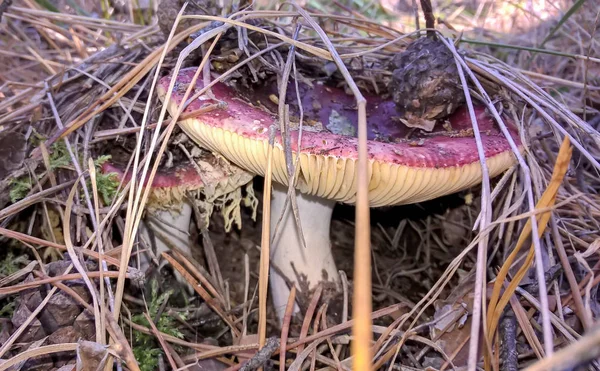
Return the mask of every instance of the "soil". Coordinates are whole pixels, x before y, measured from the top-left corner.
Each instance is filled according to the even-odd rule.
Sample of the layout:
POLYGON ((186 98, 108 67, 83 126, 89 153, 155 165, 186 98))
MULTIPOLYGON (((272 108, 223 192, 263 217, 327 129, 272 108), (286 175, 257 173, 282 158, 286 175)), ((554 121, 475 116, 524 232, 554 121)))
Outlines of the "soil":
MULTIPOLYGON (((442 234, 442 220, 446 213, 452 213, 451 218, 458 221, 468 214, 476 215, 475 211, 465 204, 464 194, 455 194, 421 204, 371 209, 371 241, 374 254, 374 265, 373 274, 375 309, 391 304, 399 299, 409 304, 419 301, 439 277, 452 259, 462 251, 462 244, 446 245, 439 246, 431 242, 433 235, 439 236, 439 241, 461 241, 470 236, 470 228, 455 228, 442 234), (395 244, 392 240, 397 229, 404 224, 408 225, 395 244), (411 225, 424 228, 428 223, 432 233, 417 232, 411 225), (417 267, 426 267, 420 271, 414 272, 417 267)), ((248 254, 250 271, 250 283, 249 296, 252 296, 258 281, 258 268, 260 256, 261 224, 262 213, 260 204, 256 221, 252 221, 250 209, 242 209, 242 228, 225 234, 223 219, 218 213, 213 214, 209 228, 210 238, 214 246, 223 279, 228 282, 232 305, 243 303, 245 286, 244 254, 248 254)), ((354 219, 355 209, 353 205, 338 204, 333 213, 331 235, 333 253, 338 269, 343 270, 351 283, 353 278, 354 230, 354 219)), ((262 178, 256 178, 254 184, 256 196, 262 201, 262 178)), ((194 251, 197 261, 204 261, 202 248, 194 251)))

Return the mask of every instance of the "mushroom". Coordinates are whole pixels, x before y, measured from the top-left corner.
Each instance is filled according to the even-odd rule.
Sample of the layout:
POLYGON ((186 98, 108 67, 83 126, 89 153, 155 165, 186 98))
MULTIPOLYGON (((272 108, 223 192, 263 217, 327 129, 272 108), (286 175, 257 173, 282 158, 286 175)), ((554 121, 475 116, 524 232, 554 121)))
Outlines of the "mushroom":
MULTIPOLYGON (((193 212, 193 202, 199 203, 205 218, 202 222, 208 227, 208 220, 215 205, 221 209, 225 220, 225 228, 228 232, 233 224, 241 228, 240 202, 243 200, 241 196, 241 187, 249 184, 254 176, 221 158, 217 158, 205 152, 192 165, 191 161, 171 167, 162 166, 156 174, 151 185, 152 190, 148 199, 144 226, 140 230, 142 238, 155 247, 156 256, 160 259, 162 253, 168 251, 173 247, 183 254, 191 257, 192 243, 189 232, 189 228, 193 212)), ((128 182, 131 177, 131 173, 125 173, 125 167, 115 162, 105 162, 102 167, 102 172, 114 174, 119 181, 128 182)), ((145 272, 151 265, 147 254, 140 254, 138 260, 141 270, 145 272)), ((187 282, 176 272, 176 278, 183 283, 187 282)), ((143 186, 147 186, 147 178, 143 186)), ((163 267, 164 261, 159 267, 163 267)))
MULTIPOLYGON (((271 261, 292 285, 305 292, 325 280, 338 286, 339 276, 332 256, 329 232, 331 213, 336 202, 353 204, 356 198, 357 150, 357 115, 354 97, 338 89, 316 82, 311 86, 299 84, 304 117, 302 141, 298 147, 298 111, 295 84, 290 84, 286 101, 290 106, 290 145, 296 167, 296 188, 300 191, 297 197, 301 225, 306 243, 303 250, 293 214, 289 212, 283 217, 281 236, 275 241, 271 261)), ((446 122, 427 133, 410 129, 398 122, 402 117, 394 101, 375 96, 366 96, 367 101, 369 170, 369 199, 371 207, 416 203, 456 192, 475 185, 481 181, 482 173, 468 110, 462 106, 446 122)), ((266 84, 253 90, 237 89, 217 82, 211 89, 213 98, 204 95, 190 102, 184 113, 187 117, 179 122, 180 127, 199 145, 223 156, 244 169, 261 176, 265 175, 270 126, 277 125, 277 87, 266 84), (212 98, 224 103, 226 107, 197 115, 189 114, 209 103, 215 103, 212 98)), ((497 176, 511 166, 515 160, 508 143, 484 108, 476 107, 476 113, 490 176, 497 176)), ((273 230, 287 196, 288 173, 280 133, 276 133, 273 152, 272 177, 277 184, 273 188, 271 209, 273 214, 271 225, 273 230)), ((285 309, 289 289, 278 272, 271 270, 271 291, 274 305, 280 319, 285 309)), ((194 68, 180 70, 168 108, 173 113, 182 102, 182 97, 195 72, 194 68)), ((168 75, 161 80, 157 90, 161 99, 165 99, 170 79, 168 75)), ((519 143, 516 127, 509 128, 515 142, 519 143)), ((202 88, 203 82, 198 79, 196 91, 202 88)))

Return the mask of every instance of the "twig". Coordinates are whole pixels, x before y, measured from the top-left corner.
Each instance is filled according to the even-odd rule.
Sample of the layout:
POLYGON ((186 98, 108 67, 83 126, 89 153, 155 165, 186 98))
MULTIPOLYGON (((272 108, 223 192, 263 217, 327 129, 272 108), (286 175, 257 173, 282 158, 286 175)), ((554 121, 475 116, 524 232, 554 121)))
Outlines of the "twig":
MULTIPOLYGON (((306 311, 299 336, 299 340, 301 340, 307 336, 310 326, 313 317, 321 295, 323 288, 322 284, 319 284, 316 289, 306 311)), ((302 345, 298 347, 298 352, 301 353, 304 347, 302 345)))
MULTIPOLYGON (((143 184, 139 185, 136 198, 136 177, 133 176, 129 184, 129 201, 127 205, 127 213, 123 244, 124 250, 121 255, 121 264, 120 277, 118 278, 115 296, 115 305, 113 309, 113 315, 116 320, 119 317, 125 283, 125 279, 123 273, 123 267, 128 266, 132 248, 132 243, 139 224, 140 214, 137 209, 138 201, 142 209, 149 192, 145 192, 140 203, 140 196, 143 184)), ((185 9, 183 5, 176 19, 173 27, 165 45, 155 53, 154 58, 158 60, 158 66, 162 65, 167 52, 170 48, 174 47, 171 42, 185 34, 185 32, 173 37, 174 32, 185 9)), ((156 68, 154 79, 149 92, 147 106, 142 119, 142 129, 144 129, 148 119, 148 111, 159 74, 160 68, 156 68)), ((155 148, 162 122, 166 112, 167 101, 160 113, 157 127, 149 149, 150 153, 154 153, 155 148)), ((142 130, 139 135, 134 158, 133 174, 137 174, 139 162, 140 148, 144 135, 145 130, 142 130)), ((76 129, 88 120, 85 114, 79 115, 84 117, 71 123, 68 127, 66 131, 60 134, 63 136, 76 129)), ((115 92, 111 92, 120 84, 118 84, 109 91, 111 95, 115 93, 124 94, 123 83, 115 92)), ((163 152, 167 141, 164 141, 157 155, 156 166, 163 152)), ((149 162, 148 160, 144 165, 141 179, 146 179, 149 162)), ((152 183, 156 170, 155 166, 147 181, 152 183)), ((176 119, 175 116, 166 131, 167 137, 176 119)), ((136 71, 145 74, 150 70, 150 66, 146 66, 146 70, 136 71)), ((148 187, 145 191, 150 191, 148 187)))
POLYGON ((369 182, 368 175, 366 105, 366 100, 360 91, 331 41, 318 23, 316 23, 306 11, 294 4, 297 10, 317 33, 325 45, 356 99, 358 110, 358 149, 356 211, 354 274, 355 280, 354 284, 353 311, 353 328, 354 340, 352 344, 352 352, 354 356, 353 369, 363 371, 371 370, 372 357, 370 353, 372 336, 371 325, 372 298, 371 293, 371 259, 369 197, 368 192, 369 182))
POLYGON ((280 340, 280 359, 279 357, 280 365, 280 371, 285 371, 285 364, 286 354, 285 347, 287 343, 289 331, 290 324, 292 317, 292 313, 294 305, 296 293, 296 287, 295 285, 291 287, 290 293, 286 307, 285 314, 284 314, 280 340))
MULTIPOLYGON (((19 241, 25 242, 36 245, 55 248, 63 251, 67 250, 66 246, 48 241, 22 233, 10 230, 4 228, 0 228, 0 235, 15 239, 19 241)), ((76 249, 77 252, 89 257, 99 260, 100 258, 99 253, 86 249, 76 249)), ((104 256, 103 258, 109 263, 115 267, 119 267, 119 261, 113 257, 104 256)), ((132 273, 134 270, 131 268, 127 268, 128 272, 126 273, 132 273)))
MULTIPOLYGON (((82 279, 83 275, 80 273, 72 273, 68 274, 63 274, 59 276, 54 277, 50 277, 44 278, 37 280, 25 282, 18 285, 0 288, 0 295, 7 295, 16 293, 50 283, 52 284, 58 282, 76 280, 82 279)), ((100 272, 86 272, 85 276, 89 278, 98 278, 102 276, 100 272)), ((111 271, 109 272, 104 272, 104 276, 110 278, 115 278, 118 276, 118 272, 111 271)), ((133 276, 127 275, 129 279, 133 276)))
POLYGON ((42 199, 64 189, 68 188, 76 182, 72 180, 56 186, 46 189, 34 194, 32 194, 21 200, 1 210, 0 211, 0 220, 2 220, 21 211, 30 206, 38 202, 42 199))
POLYGON ((240 368, 240 371, 248 371, 255 370, 261 367, 267 363, 270 359, 274 352, 279 348, 280 344, 278 337, 271 337, 267 339, 267 340, 265 345, 249 360, 240 368))
MULTIPOLYGON (((278 116, 286 166, 288 174, 288 190, 286 202, 273 232, 276 236, 281 222, 287 213, 288 205, 291 204, 295 222, 302 248, 306 249, 306 243, 297 204, 295 184, 295 168, 292 156, 291 139, 289 129, 289 106, 285 104, 285 101, 289 78, 295 58, 296 49, 294 45, 290 45, 287 59, 281 77, 279 89, 278 116)), ((302 131, 298 130, 297 153, 301 151, 301 137, 302 131)), ((301 27, 296 24, 293 35, 295 41, 298 37, 301 27)), ((301 99, 297 91, 296 93, 298 99, 301 99)), ((297 78, 294 82, 297 84, 297 78)), ((300 125, 303 125, 301 119, 300 125)), ((298 107, 302 107, 301 103, 298 107)))
POLYGON ((558 231, 556 218, 552 217, 550 222, 551 222, 552 233, 556 250, 564 271, 571 290, 571 294, 575 305, 575 311, 583 326, 587 330, 593 325, 593 321, 588 312, 585 308, 583 302, 581 295, 579 293, 578 283, 574 275, 561 238, 558 231))
POLYGON ((572 369, 576 366, 600 356, 600 327, 596 325, 595 327, 578 341, 573 343, 568 346, 541 360, 524 370, 526 371, 555 371, 572 369))
POLYGON ((65 209, 63 220, 63 225, 65 245, 72 262, 72 264, 81 275, 92 297, 92 303, 94 311, 96 338, 96 342, 100 343, 102 327, 100 323, 101 319, 99 307, 98 294, 95 287, 87 275, 84 267, 74 249, 71 237, 71 209, 77 188, 77 184, 74 184, 67 198, 67 205, 65 209))
POLYGON ((518 371, 518 353, 516 347, 516 333, 517 335, 516 320, 511 309, 507 309, 502 320, 500 327, 500 335, 502 339, 501 356, 503 361, 501 371, 518 371))
POLYGON ((187 272, 183 266, 165 252, 163 252, 162 257, 169 262, 174 269, 180 273, 183 277, 192 287, 206 303, 206 304, 218 314, 224 322, 228 324, 237 337, 241 334, 231 319, 227 314, 223 308, 221 308, 220 302, 211 296, 202 285, 187 272))
MULTIPOLYGON (((70 134, 79 128, 92 118, 112 105, 117 100, 123 96, 153 68, 157 59, 161 61, 161 53, 165 54, 172 49, 180 42, 190 35, 189 34, 202 27, 202 24, 182 32, 166 42, 164 46, 152 52, 145 60, 141 62, 115 85, 86 110, 73 120, 66 125, 64 130, 60 130, 46 141, 46 146, 49 146, 57 140, 70 134)), ((39 151, 34 150, 30 156, 36 158, 39 156, 39 151)), ((141 128, 145 128, 144 124, 141 128)))
POLYGON ((20 353, 6 361, 0 365, 0 371, 4 371, 9 369, 13 366, 34 357, 38 357, 42 355, 59 353, 64 352, 71 351, 75 351, 79 345, 76 343, 61 343, 63 344, 58 344, 42 346, 37 348, 27 350, 20 353))
POLYGON ((432 5, 430 0, 420 0, 422 9, 424 15, 425 21, 425 26, 427 30, 427 37, 434 38, 436 37, 435 28, 435 18, 433 14, 433 10, 432 5))
POLYGON ((419 11, 418 6, 416 0, 413 0, 411 1, 413 14, 415 21, 415 26, 416 30, 420 30, 419 11))
MULTIPOLYGON (((480 346, 479 338, 483 306, 486 301, 484 287, 486 282, 487 250, 489 238, 489 234, 483 234, 483 235, 478 245, 476 269, 476 275, 474 287, 473 308, 472 324, 470 338, 468 364, 468 370, 472 371, 476 370, 480 346)), ((461 81, 467 104, 474 134, 482 172, 481 220, 479 225, 480 231, 485 229, 491 222, 492 212, 490 189, 490 179, 485 153, 477 120, 474 111, 472 99, 468 88, 466 79, 463 68, 460 64, 460 57, 452 43, 445 42, 446 46, 453 52, 459 75, 461 81)))
POLYGON ((267 297, 270 257, 270 221, 271 217, 270 213, 272 174, 273 151, 276 127, 271 126, 269 136, 269 145, 267 155, 267 166, 265 174, 264 186, 263 203, 262 227, 261 234, 261 247, 259 267, 259 323, 258 328, 259 342, 259 346, 264 346, 266 341, 267 303, 267 297))
MULTIPOLYGON (((106 261, 102 257, 104 253, 103 238, 97 238, 98 247, 98 251, 100 259, 99 269, 100 277, 100 303, 105 303, 105 289, 104 285, 106 284, 109 300, 109 308, 114 307, 114 298, 112 290, 112 285, 108 277, 104 277, 104 273, 109 271, 106 261)), ((90 178, 92 186, 92 191, 94 198, 94 207, 96 220, 100 220, 99 205, 99 196, 96 177, 96 171, 94 161, 89 157, 88 166, 90 178)), ((101 344, 106 344, 106 328, 104 319, 107 314, 102 312, 103 304, 100 309, 102 319, 100 324, 101 328, 100 341, 101 344)))
POLYGON ((3 1, 0 5, 0 21, 2 20, 2 16, 5 11, 12 5, 12 0, 3 0, 3 1))
POLYGON ((167 349, 167 344, 164 339, 161 335, 152 318, 146 312, 144 313, 143 313, 146 319, 150 325, 153 333, 156 338, 158 339, 159 343, 163 349, 165 355, 166 355, 170 365, 173 370, 179 369, 178 368, 178 367, 169 351, 168 347, 167 349))

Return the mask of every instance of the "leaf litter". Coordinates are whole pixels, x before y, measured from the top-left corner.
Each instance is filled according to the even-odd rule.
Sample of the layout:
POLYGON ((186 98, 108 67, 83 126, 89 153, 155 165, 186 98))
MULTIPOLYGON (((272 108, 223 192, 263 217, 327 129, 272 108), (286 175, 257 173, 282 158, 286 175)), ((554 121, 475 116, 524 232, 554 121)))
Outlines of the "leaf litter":
MULTIPOLYGON (((12 200, 2 198, 1 233, 7 249, 25 252, 36 265, 20 268, 4 285, 3 304, 17 303, 0 333, 2 358, 11 360, 1 366, 23 362, 45 362, 44 367, 62 367, 61 362, 82 362, 83 349, 94 344, 102 364, 119 357, 130 369, 144 368, 134 358, 146 350, 158 367, 181 366, 208 358, 238 370, 246 362, 267 367, 312 367, 351 368, 349 345, 348 299, 326 306, 308 307, 305 318, 292 319, 283 342, 258 350, 258 314, 272 319, 264 306, 257 306, 258 262, 261 230, 245 210, 241 229, 228 234, 222 231, 227 222, 213 215, 206 229, 193 231, 204 242, 195 257, 165 256, 172 267, 193 283, 199 296, 164 295, 174 283, 166 273, 144 281, 151 286, 160 281, 160 297, 132 282, 114 291, 117 271, 123 277, 139 277, 139 271, 122 265, 129 219, 135 216, 124 211, 139 202, 139 196, 128 198, 127 185, 92 183, 93 195, 84 196, 79 181, 88 160, 100 158, 110 148, 118 148, 126 161, 138 153, 141 161, 150 161, 149 150, 168 138, 158 115, 159 105, 149 93, 162 51, 168 50, 161 69, 171 68, 190 34, 197 40, 212 29, 221 33, 210 67, 228 74, 242 86, 281 73, 289 44, 295 45, 298 75, 310 81, 312 70, 331 75, 347 88, 339 70, 327 67, 332 59, 326 43, 318 38, 306 16, 319 21, 358 86, 365 91, 385 91, 386 71, 380 66, 414 37, 365 18, 344 6, 334 5, 330 14, 302 13, 295 10, 247 10, 236 17, 192 16, 166 46, 160 28, 133 23, 143 12, 138 9, 101 18, 82 15, 71 9, 56 14, 26 0, 7 7, 1 40, 13 54, 3 53, 0 120, 3 132, 27 138, 26 157, 19 155, 4 166, 10 174, 1 179, 2 194, 8 195, 18 181, 29 184, 12 200), (77 276, 64 281, 52 280, 52 265, 80 261, 77 276), (49 255, 39 256, 39 247, 69 252, 70 259, 48 262, 49 255), (109 336, 74 334, 75 328, 89 328, 91 323, 109 336), (143 333, 154 341, 137 345, 133 332, 143 333), (52 223, 51 215, 71 215, 70 223, 52 223), (113 312, 115 294, 121 295, 125 306, 117 313, 113 312), (151 321, 132 321, 130 312, 148 314, 151 321), (299 39, 293 38, 297 19, 304 20, 299 39), (44 146, 33 145, 32 131, 44 138, 44 146), (58 154, 54 145, 65 149, 59 165, 51 156, 58 154), (75 324, 43 324, 50 317, 75 324), (63 225, 65 240, 49 230, 63 225), (84 308, 85 320, 69 311, 84 308), (138 142, 142 133, 159 136, 138 142), (27 289, 13 295, 19 285, 27 283, 27 289), (67 188, 79 194, 69 201, 67 188), (23 293, 33 293, 37 300, 23 298, 23 293), (67 144, 78 154, 70 157, 67 144), (57 130, 57 116, 65 127, 57 130)), ((453 36, 462 48, 476 36, 484 45, 466 54, 462 66, 472 99, 490 102, 498 112, 518 123, 526 145, 520 164, 493 183, 487 192, 477 188, 419 205, 372 211, 373 281, 373 363, 381 369, 448 369, 472 366, 472 319, 475 310, 483 314, 484 334, 475 345, 485 358, 486 369, 509 367, 498 350, 511 344, 520 353, 515 366, 536 368, 536 359, 582 365, 591 357, 576 351, 548 353, 548 335, 558 350, 598 342, 598 333, 588 330, 598 311, 596 299, 598 259, 593 246, 598 241, 598 100, 597 21, 575 12, 559 26, 531 28, 531 33, 545 33, 538 44, 529 45, 520 37, 489 35, 462 25, 481 23, 492 11, 477 10, 473 18, 462 9, 443 21, 462 30, 439 28, 444 36, 453 36), (518 329, 512 338, 503 325, 513 312, 518 329), (485 259, 478 261, 473 248, 484 245, 485 259), (557 270, 540 284, 539 273, 549 273, 554 266, 557 270), (560 51, 568 56, 546 54, 543 48, 560 51), (526 242, 531 246, 526 254, 517 252, 526 242), (448 236, 449 224, 455 232, 448 236)), ((339 265, 353 283, 353 217, 349 206, 340 206, 333 223, 333 241, 339 265)), ((189 160, 173 146, 167 145, 161 163, 189 160)), ((183 62, 193 65, 209 50, 206 42, 183 62)), ((279 336, 275 323, 269 323, 263 336, 279 336)), ((138 254, 149 248, 143 240, 135 240, 138 254)), ((322 300, 310 293, 300 293, 308 302, 322 300)), ((258 200, 262 196, 260 180, 254 180, 258 200)), ((594 362, 585 364, 591 369, 599 368, 594 362)), ((242 10, 230 8, 223 15, 242 10)))

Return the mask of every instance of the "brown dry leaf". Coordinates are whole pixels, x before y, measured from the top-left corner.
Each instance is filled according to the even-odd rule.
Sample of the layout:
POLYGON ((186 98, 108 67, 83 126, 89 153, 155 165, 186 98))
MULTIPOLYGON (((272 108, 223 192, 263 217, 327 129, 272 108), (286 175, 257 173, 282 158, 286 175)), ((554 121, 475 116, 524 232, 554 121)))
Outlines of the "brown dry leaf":
MULTIPOLYGON (((452 361, 453 366, 459 369, 467 366, 469 349, 467 345, 470 337, 472 318, 474 286, 474 276, 471 274, 462 279, 446 300, 439 299, 434 302, 434 306, 436 310, 434 316, 434 323, 429 327, 431 340, 437 344, 452 361)), ((491 293, 492 285, 488 283, 487 296, 491 293)), ((444 362, 442 358, 439 362, 444 362)))
POLYGON ((19 169, 23 164, 26 151, 26 141, 25 136, 20 133, 16 132, 0 131, 0 181, 4 180, 11 175, 12 171, 19 169))
POLYGON ((470 338, 471 323, 467 307, 472 305, 472 296, 468 297, 464 297, 460 300, 452 304, 446 304, 437 308, 433 318, 437 320, 430 328, 431 339, 451 358, 453 358, 453 362, 456 367, 466 366, 468 358, 468 347, 465 346, 470 338))
POLYGON ((109 355, 107 346, 94 342, 82 340, 78 342, 77 351, 77 356, 76 371, 95 371, 101 368, 108 358, 109 355))
MULTIPOLYGON (((531 223, 529 218, 521 233, 514 249, 508 257, 498 273, 488 307, 487 316, 488 340, 491 345, 492 343, 499 319, 505 307, 529 268, 533 262, 534 254, 534 247, 532 243, 531 247, 525 261, 501 297, 500 296, 503 286, 509 270, 519 251, 531 234, 531 223)), ((535 207, 541 209, 552 207, 555 203, 558 191, 566 174, 572 155, 572 148, 568 137, 565 137, 559 151, 550 183, 535 207)), ((538 235, 541 239, 551 215, 550 211, 537 214, 536 218, 538 222, 538 235)), ((486 366, 489 366, 490 362, 489 355, 486 353, 486 366)))
MULTIPOLYGON (((258 343, 259 338, 258 334, 248 334, 240 337, 237 345, 247 345, 254 344, 258 343)), ((248 350, 250 351, 241 352, 237 354, 239 364, 243 363, 251 359, 257 352, 253 350, 248 350)))

